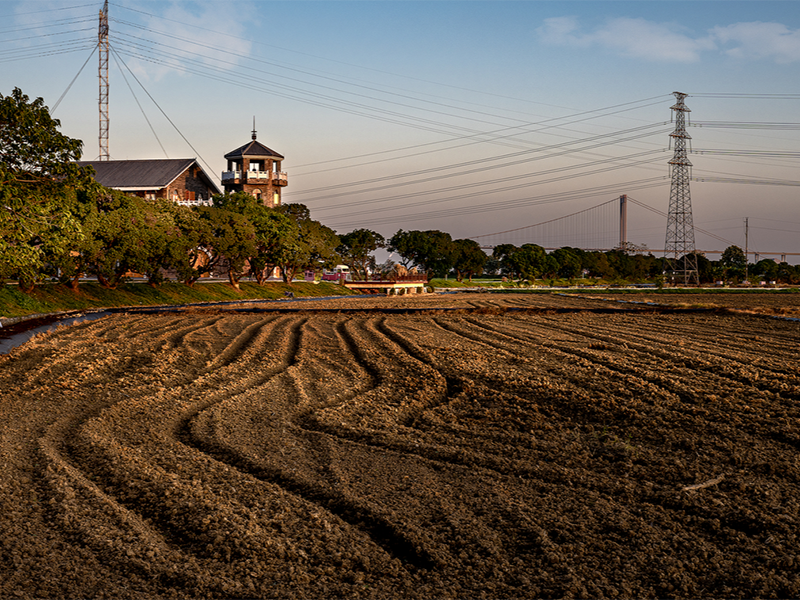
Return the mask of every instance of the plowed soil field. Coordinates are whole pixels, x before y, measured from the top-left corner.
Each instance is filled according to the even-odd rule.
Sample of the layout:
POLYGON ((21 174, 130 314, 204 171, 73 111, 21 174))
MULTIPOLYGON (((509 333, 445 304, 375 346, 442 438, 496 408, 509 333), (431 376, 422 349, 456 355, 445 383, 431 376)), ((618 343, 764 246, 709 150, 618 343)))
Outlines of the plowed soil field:
POLYGON ((43 335, 0 359, 0 598, 277 598, 800 597, 800 323, 747 314, 613 305, 585 298, 477 294, 291 304, 302 311, 190 311, 160 315, 117 315, 43 335))

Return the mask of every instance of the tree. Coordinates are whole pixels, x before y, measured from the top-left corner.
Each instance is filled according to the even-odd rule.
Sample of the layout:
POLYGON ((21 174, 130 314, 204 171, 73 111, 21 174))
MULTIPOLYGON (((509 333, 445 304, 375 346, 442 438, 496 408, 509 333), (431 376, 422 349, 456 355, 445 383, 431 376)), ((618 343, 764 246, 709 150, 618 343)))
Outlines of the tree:
MULTIPOLYGON (((701 283, 710 283, 715 280, 715 276, 713 263, 705 255, 697 253, 692 254, 692 255, 698 267, 698 281, 701 283)), ((691 260, 690 262, 681 264, 691 264, 691 260)))
POLYGON ((158 268, 153 265, 153 256, 163 256, 165 249, 164 229, 158 224, 159 216, 148 201, 113 190, 107 190, 98 201, 98 212, 87 231, 95 242, 87 246, 87 263, 102 287, 114 290, 131 272, 149 276, 158 268))
POLYGON ((210 219, 203 216, 199 209, 195 209, 185 206, 174 205, 173 216, 176 229, 176 234, 170 246, 172 257, 172 264, 176 271, 179 279, 191 287, 202 277, 213 272, 220 259, 213 251, 213 234, 210 219))
POLYGON ((240 290, 239 281, 244 274, 248 259, 257 252, 256 233, 254 227, 246 217, 236 212, 215 206, 199 208, 200 217, 207 220, 212 235, 213 253, 212 262, 216 264, 224 262, 230 285, 235 289, 240 290))
POLYGON ((551 255, 557 262, 557 272, 560 277, 571 279, 578 277, 581 273, 582 267, 580 259, 571 249, 566 247, 555 250, 551 255))
POLYGON ((609 279, 616 276, 616 272, 610 263, 606 254, 602 252, 597 251, 593 252, 586 252, 582 258, 582 266, 589 271, 590 275, 597 278, 602 278, 609 279))
POLYGON ((336 249, 340 242, 339 238, 333 230, 312 219, 308 208, 301 204, 286 204, 275 209, 290 218, 297 226, 297 238, 291 243, 282 248, 279 265, 281 269, 284 282, 291 283, 296 272, 302 270, 311 270, 315 271, 324 266, 332 266, 335 260, 339 259, 336 249))
POLYGON ((747 260, 744 251, 738 246, 732 245, 725 249, 722 254, 719 263, 723 270, 724 278, 730 278, 739 279, 743 278, 747 264, 747 260))
POLYGON ((513 260, 517 272, 525 279, 531 281, 541 276, 545 270, 547 265, 547 256, 545 250, 541 246, 529 243, 520 247, 518 251, 513 254, 513 260))
POLYGON ((65 136, 57 131, 61 122, 52 118, 42 98, 32 101, 16 87, 10 96, 0 95, 0 278, 17 277, 23 291, 29 291, 40 276, 46 255, 60 253, 67 244, 83 235, 81 227, 72 210, 76 200, 76 192, 99 188, 92 178, 90 170, 81 169, 75 162, 80 159, 82 142, 65 136))
POLYGON ((519 249, 512 244, 500 244, 493 249, 492 256, 500 264, 500 271, 502 275, 508 276, 513 280, 518 273, 515 261, 514 260, 514 256, 519 249))
POLYGON ((444 277, 453 268, 456 252, 451 236, 447 233, 436 230, 406 232, 400 230, 389 240, 389 249, 399 255, 404 266, 413 265, 425 271, 428 277, 437 276, 444 277))
MULTIPOLYGON (((299 229, 295 220, 278 210, 265 206, 250 194, 243 192, 216 196, 213 200, 215 206, 241 214, 247 218, 254 228, 255 234, 255 253, 249 257, 249 266, 250 272, 256 279, 259 285, 263 285, 267 278, 280 263, 289 248, 294 248, 299 235, 299 229)), ((292 207, 303 205, 287 205, 292 207)))
POLYGON ((100 218, 98 207, 98 195, 81 191, 76 193, 75 203, 72 211, 81 227, 82 235, 70 238, 63 244, 46 250, 44 259, 46 263, 44 272, 53 277, 57 277, 60 282, 67 285, 73 290, 77 290, 80 278, 88 274, 93 268, 94 257, 98 255, 98 241, 94 234, 100 218))
POLYGON ((388 243, 388 249, 393 253, 398 254, 400 264, 407 268, 413 266, 416 254, 416 249, 421 232, 417 231, 404 231, 401 229, 392 236, 388 243))
POLYGON ((476 241, 469 239, 460 239, 453 242, 455 249, 454 267, 456 271, 457 280, 462 282, 465 276, 472 282, 472 275, 481 274, 485 265, 489 258, 476 241))
POLYGON ((337 251, 341 256, 344 263, 350 267, 352 272, 356 277, 364 280, 368 280, 368 270, 375 267, 375 259, 373 254, 377 249, 385 247, 386 243, 383 235, 368 229, 357 229, 339 236, 340 242, 337 251))
POLYGON ((778 279, 779 265, 774 259, 762 259, 753 266, 753 274, 762 276, 766 281, 774 281, 778 279))

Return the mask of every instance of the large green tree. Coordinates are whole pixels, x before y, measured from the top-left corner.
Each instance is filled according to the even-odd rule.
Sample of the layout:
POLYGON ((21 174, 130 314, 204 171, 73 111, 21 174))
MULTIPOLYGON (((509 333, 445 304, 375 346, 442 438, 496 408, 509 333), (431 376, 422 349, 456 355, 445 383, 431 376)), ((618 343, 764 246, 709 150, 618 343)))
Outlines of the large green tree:
POLYGON ((95 274, 100 285, 111 289, 115 288, 132 273, 147 276, 155 281, 159 276, 154 273, 162 263, 160 259, 166 251, 164 224, 161 220, 161 216, 151 203, 139 197, 131 196, 112 190, 107 190, 98 202, 98 213, 87 233, 94 239, 94 243, 88 246, 92 251, 87 257, 91 270, 95 274))
POLYGON ((565 247, 555 250, 551 255, 556 261, 557 267, 556 269, 559 276, 568 279, 573 279, 577 277, 581 274, 582 264, 579 256, 574 252, 572 248, 565 247))
POLYGON ((284 282, 291 283, 296 273, 305 270, 317 272, 320 268, 332 266, 340 258, 336 250, 340 242, 339 237, 332 229, 312 219, 308 208, 304 204, 289 204, 282 205, 276 209, 291 219, 297 227, 297 236, 293 243, 289 244, 282 250, 279 264, 284 282))
POLYGON ((521 274, 523 278, 531 281, 541 276, 545 271, 547 267, 547 255, 545 249, 538 245, 529 243, 522 245, 514 255, 514 259, 517 271, 521 274))
POLYGON ((216 206, 199 207, 199 213, 201 218, 206 220, 210 229, 212 238, 212 264, 223 264, 231 286, 236 289, 240 289, 240 280, 245 274, 249 259, 257 253, 257 238, 255 228, 245 216, 237 212, 216 206))
POLYGON ((213 252, 214 239, 210 218, 204 218, 199 209, 195 209, 185 206, 174 205, 173 218, 177 232, 173 238, 170 247, 172 258, 172 265, 176 272, 179 279, 191 287, 202 277, 211 274, 221 258, 213 252))
POLYGON ((384 237, 377 232, 367 229, 357 229, 339 236, 340 242, 337 251, 341 256, 344 264, 348 265, 357 279, 367 280, 370 269, 375 271, 375 258, 373 253, 380 248, 384 248, 386 244, 384 237))
POLYGON ((500 244, 495 246, 492 253, 492 257, 496 260, 499 265, 501 275, 509 277, 512 281, 519 275, 516 264, 514 260, 514 256, 520 248, 512 244, 500 244))
POLYGON ((454 267, 458 281, 462 281, 466 277, 470 282, 473 276, 481 274, 486 263, 489 257, 481 248, 479 243, 471 239, 460 239, 453 242, 455 249, 454 267))
POLYGON ((246 217, 253 226, 255 233, 255 253, 249 257, 249 271, 262 286, 276 266, 280 265, 287 253, 295 249, 301 232, 296 221, 279 210, 268 207, 249 194, 242 192, 227 195, 215 196, 214 201, 215 206, 239 213, 246 217))
POLYGON ((52 118, 42 98, 31 101, 18 87, 8 96, 0 95, 0 278, 16 277, 23 290, 30 290, 41 274, 46 255, 60 252, 72 241, 84 234, 73 210, 77 191, 97 188, 89 170, 82 169, 75 162, 81 158, 82 142, 59 133, 60 121, 52 118))
POLYGON ((453 267, 457 252, 451 237, 448 233, 436 230, 420 231, 407 231, 399 230, 389 241, 388 249, 398 254, 404 266, 415 266, 425 271, 428 277, 437 276, 444 277, 453 267))
POLYGON ((722 269, 724 277, 739 280, 744 278, 745 271, 747 264, 747 259, 743 250, 737 246, 733 245, 726 248, 723 252, 720 259, 719 264, 722 269))

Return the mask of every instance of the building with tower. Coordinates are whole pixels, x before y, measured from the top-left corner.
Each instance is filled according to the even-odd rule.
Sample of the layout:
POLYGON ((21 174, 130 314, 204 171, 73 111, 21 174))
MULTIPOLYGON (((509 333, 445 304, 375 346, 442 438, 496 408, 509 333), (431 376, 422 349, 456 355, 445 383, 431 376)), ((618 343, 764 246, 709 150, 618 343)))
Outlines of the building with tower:
POLYGON ((102 160, 77 162, 78 166, 91 166, 94 170, 94 178, 101 185, 121 191, 131 195, 153 200, 158 199, 168 199, 182 205, 210 205, 212 196, 221 193, 219 189, 204 171, 195 158, 178 159, 102 160))
POLYGON ((289 184, 286 172, 281 170, 283 156, 259 142, 258 143, 255 128, 252 132, 252 138, 250 142, 228 153, 224 157, 227 161, 227 170, 222 173, 221 179, 225 192, 229 193, 240 192, 245 192, 260 200, 265 206, 272 207, 281 205, 281 189, 289 184))

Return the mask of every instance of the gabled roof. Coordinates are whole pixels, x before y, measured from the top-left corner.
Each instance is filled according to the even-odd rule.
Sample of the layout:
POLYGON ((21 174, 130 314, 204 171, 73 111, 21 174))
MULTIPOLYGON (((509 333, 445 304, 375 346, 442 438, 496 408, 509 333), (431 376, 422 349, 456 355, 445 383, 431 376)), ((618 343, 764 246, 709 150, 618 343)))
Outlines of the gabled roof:
POLYGON ((252 141, 230 152, 223 157, 226 159, 233 160, 245 157, 268 158, 272 159, 283 160, 285 157, 265 146, 254 139, 252 141))
POLYGON ((220 193, 217 187, 204 172, 195 159, 191 158, 178 159, 113 160, 105 161, 81 161, 77 163, 81 166, 92 166, 95 171, 95 180, 103 186, 127 191, 138 190, 157 190, 165 188, 170 184, 191 166, 197 166, 200 170, 200 175, 205 181, 207 186, 216 193, 220 193))

